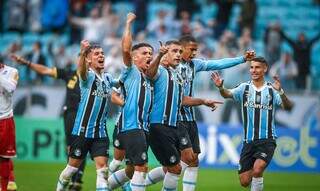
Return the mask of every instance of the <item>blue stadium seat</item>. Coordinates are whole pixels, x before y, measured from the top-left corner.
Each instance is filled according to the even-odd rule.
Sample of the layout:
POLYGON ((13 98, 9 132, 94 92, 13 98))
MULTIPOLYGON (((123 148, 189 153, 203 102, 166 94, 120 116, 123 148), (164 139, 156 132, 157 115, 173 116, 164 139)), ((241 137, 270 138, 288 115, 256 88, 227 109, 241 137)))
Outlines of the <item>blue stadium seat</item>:
POLYGON ((7 44, 18 41, 21 41, 21 37, 19 33, 13 32, 5 32, 7 33, 3 33, 2 38, 2 42, 6 43, 7 44))
POLYGON ((174 13, 176 8, 175 4, 171 4, 162 2, 161 3, 157 2, 152 2, 148 4, 148 20, 149 22, 153 20, 153 18, 154 20, 157 14, 160 10, 165 10, 170 13, 174 13))
POLYGON ((22 36, 22 41, 24 45, 34 44, 33 43, 40 40, 40 35, 33 33, 27 33, 22 36))

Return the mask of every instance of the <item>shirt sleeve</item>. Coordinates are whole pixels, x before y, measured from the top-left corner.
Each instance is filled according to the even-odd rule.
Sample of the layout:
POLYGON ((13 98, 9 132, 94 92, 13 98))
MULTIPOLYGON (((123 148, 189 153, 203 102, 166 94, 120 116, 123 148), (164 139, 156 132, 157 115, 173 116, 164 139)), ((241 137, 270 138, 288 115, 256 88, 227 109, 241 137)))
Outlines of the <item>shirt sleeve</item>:
POLYGON ((232 93, 233 99, 237 102, 241 102, 243 93, 243 90, 245 85, 243 84, 239 84, 239 85, 229 91, 232 93))
POLYGON ((279 92, 273 89, 274 98, 274 102, 277 106, 281 106, 282 102, 282 100, 279 93, 277 93, 279 92))
POLYGON ((245 60, 243 56, 239 57, 231 58, 220 59, 218 60, 211 60, 195 59, 191 60, 194 62, 196 72, 203 71, 208 71, 219 70, 229 68, 245 62, 245 60))
POLYGON ((57 79, 63 79, 61 80, 67 81, 68 79, 67 80, 68 76, 67 71, 64 69, 60 69, 55 67, 53 68, 55 71, 55 75, 53 76, 57 79))
POLYGON ((88 87, 90 83, 89 82, 95 78, 95 73, 89 70, 87 73, 87 78, 88 79, 84 80, 80 77, 79 76, 80 81, 79 79, 80 87, 83 88, 90 88, 88 87))

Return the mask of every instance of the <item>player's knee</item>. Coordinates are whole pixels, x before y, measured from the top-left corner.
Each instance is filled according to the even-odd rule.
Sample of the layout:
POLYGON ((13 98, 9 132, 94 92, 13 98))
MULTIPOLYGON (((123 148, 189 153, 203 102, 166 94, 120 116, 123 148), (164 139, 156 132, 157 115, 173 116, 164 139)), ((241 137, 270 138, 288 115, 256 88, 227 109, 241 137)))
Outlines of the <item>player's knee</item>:
POLYGON ((182 168, 180 164, 175 165, 170 167, 167 167, 168 172, 175 174, 181 175, 179 174, 181 174, 182 168))
POLYGON ((192 151, 193 150, 191 150, 186 149, 182 151, 181 154, 181 160, 190 166, 194 161, 194 156, 192 155, 194 155, 192 151))
POLYGON ((192 167, 198 167, 199 165, 199 161, 197 155, 195 155, 194 154, 193 159, 189 166, 192 167))
POLYGON ((255 177, 261 177, 263 174, 264 168, 262 167, 254 167, 252 172, 252 176, 255 177))
POLYGON ((133 176, 134 172, 135 169, 133 165, 127 165, 125 169, 125 172, 128 178, 129 176, 130 180, 133 176))
POLYGON ((124 159, 125 155, 125 151, 124 150, 116 149, 115 148, 114 155, 114 159, 121 161, 124 159))
POLYGON ((134 166, 134 170, 136 171, 143 172, 147 172, 148 170, 148 168, 146 164, 142 164, 144 165, 138 165, 134 166))
POLYGON ((240 178, 240 182, 241 186, 246 188, 247 187, 250 185, 251 181, 252 180, 248 177, 243 176, 241 177, 240 178))

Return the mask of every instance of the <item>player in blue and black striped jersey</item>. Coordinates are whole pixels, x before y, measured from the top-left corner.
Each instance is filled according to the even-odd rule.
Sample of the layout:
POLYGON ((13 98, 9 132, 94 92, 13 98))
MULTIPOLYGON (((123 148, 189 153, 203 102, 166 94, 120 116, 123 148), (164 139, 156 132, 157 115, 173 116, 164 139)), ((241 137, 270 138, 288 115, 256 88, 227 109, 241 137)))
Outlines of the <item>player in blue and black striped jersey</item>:
MULTIPOLYGON (((165 56, 168 66, 161 65, 158 70, 158 73, 154 79, 154 102, 150 117, 150 146, 157 159, 160 163, 167 171, 164 178, 163 190, 176 190, 178 181, 183 165, 180 164, 180 151, 179 146, 180 142, 184 142, 182 138, 186 136, 180 132, 177 124, 179 115, 179 112, 182 105, 194 106, 201 105, 205 105, 214 109, 217 102, 210 100, 196 98, 192 98, 188 96, 183 96, 183 86, 185 82, 180 71, 180 65, 182 49, 181 45, 179 41, 169 41, 165 43, 169 50, 165 56)), ((153 182, 154 178, 148 173, 146 183, 148 186, 149 182, 153 182)))
MULTIPOLYGON (((81 43, 81 51, 79 61, 79 69, 81 97, 72 133, 74 137, 70 146, 69 155, 69 159, 67 167, 60 174, 56 190, 61 191, 65 190, 72 175, 76 172, 82 161, 86 156, 89 151, 96 164, 97 172, 97 177, 96 186, 97 190, 108 190, 107 182, 105 178, 107 170, 107 161, 108 157, 109 141, 106 129, 106 120, 108 108, 107 102, 109 97, 117 97, 112 91, 112 87, 118 83, 117 80, 114 80, 111 75, 103 72, 104 66, 104 53, 101 47, 97 45, 91 46, 88 41, 84 40, 81 43)), ((123 105, 123 100, 119 98, 117 104, 123 105)), ((116 98, 111 100, 117 100, 116 98)))
POLYGON ((265 59, 261 57, 257 57, 252 60, 250 66, 251 81, 242 83, 233 89, 229 90, 223 87, 223 81, 218 73, 213 73, 212 78, 215 84, 219 89, 221 95, 225 98, 232 98, 241 104, 242 112, 244 133, 242 150, 240 155, 239 170, 239 176, 241 185, 245 187, 249 186, 251 183, 251 190, 258 191, 263 190, 263 172, 270 162, 273 156, 276 145, 275 118, 274 120, 276 106, 280 106, 286 110, 291 110, 293 106, 291 102, 286 96, 282 88, 278 77, 274 76, 274 83, 267 82, 264 77, 268 67, 265 59))
POLYGON ((110 188, 114 189, 118 186, 131 179, 130 186, 132 190, 138 190, 140 191, 145 189, 145 182, 144 175, 147 171, 148 153, 147 155, 148 145, 147 141, 148 137, 150 112, 153 102, 153 91, 154 89, 152 81, 157 72, 161 57, 165 54, 167 50, 165 46, 161 46, 159 54, 153 62, 153 47, 146 43, 139 43, 133 46, 132 45, 131 25, 136 17, 133 13, 128 13, 126 24, 122 40, 122 47, 123 61, 126 66, 121 79, 121 91, 123 95, 125 103, 121 109, 121 113, 118 122, 116 140, 113 141, 117 149, 124 150, 127 166, 125 170, 121 170, 114 173, 110 176, 108 180, 110 188))
MULTIPOLYGON (((209 60, 199 59, 195 58, 198 50, 198 44, 196 40, 193 36, 188 35, 182 36, 179 40, 182 45, 183 50, 182 57, 182 66, 181 74, 184 79, 186 83, 183 89, 185 96, 193 97, 194 93, 194 79, 197 73, 203 71, 208 71, 219 70, 229 68, 246 62, 246 60, 250 60, 255 55, 253 51, 247 51, 244 56, 237 57, 233 58, 228 58, 216 60, 209 60)), ((183 178, 183 186, 184 190, 195 190, 199 163, 198 156, 201 153, 199 140, 198 129, 196 121, 193 107, 183 106, 181 109, 179 119, 179 126, 185 128, 179 128, 184 131, 187 131, 187 135, 182 143, 180 147, 181 151, 182 161, 189 165, 187 169, 185 170, 183 178), (191 146, 187 143, 191 142, 191 146)))

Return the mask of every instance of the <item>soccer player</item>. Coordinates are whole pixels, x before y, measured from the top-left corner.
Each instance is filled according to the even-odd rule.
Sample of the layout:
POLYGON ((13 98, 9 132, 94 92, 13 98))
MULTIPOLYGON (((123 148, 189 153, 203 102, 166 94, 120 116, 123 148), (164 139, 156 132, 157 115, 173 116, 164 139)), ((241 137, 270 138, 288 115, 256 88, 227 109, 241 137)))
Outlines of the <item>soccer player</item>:
MULTIPOLYGON (((17 69, 8 66, 3 63, 2 57, 0 57, 0 167, 0 171, 1 191, 7 191, 8 184, 10 175, 13 171, 13 164, 11 159, 16 156, 15 128, 15 125, 13 117, 13 110, 12 97, 17 85, 19 77, 17 69)), ((16 190, 16 187, 12 188, 16 190)))
MULTIPOLYGON (((71 133, 74 123, 76 116, 77 111, 80 100, 80 96, 79 77, 77 70, 70 70, 63 68, 59 69, 55 67, 51 68, 45 66, 40 64, 34 63, 14 54, 10 57, 17 63, 25 65, 36 72, 41 75, 46 75, 58 79, 63 79, 66 83, 66 97, 64 109, 64 116, 63 114, 64 122, 64 129, 66 140, 67 149, 68 151, 72 142, 72 137, 71 133)), ((85 158, 78 169, 78 170, 72 177, 71 184, 70 182, 69 190, 73 191, 81 190, 82 184, 82 178, 84 170, 85 164, 85 158)))
POLYGON ((292 110, 293 105, 285 94, 278 77, 274 77, 274 83, 272 83, 265 81, 265 76, 268 66, 266 60, 262 57, 259 57, 252 59, 250 66, 251 81, 245 82, 230 90, 223 87, 223 80, 218 73, 212 73, 212 79, 219 90, 220 94, 225 98, 231 98, 240 103, 242 108, 243 124, 244 129, 243 144, 242 150, 240 155, 239 168, 239 174, 240 184, 244 187, 251 185, 251 191, 259 191, 263 190, 263 173, 270 162, 273 156, 274 151, 276 147, 276 136, 274 120, 276 106, 280 106, 286 110, 292 110))
POLYGON ((167 50, 165 46, 161 46, 159 54, 153 62, 153 47, 146 43, 138 43, 132 47, 132 42, 131 27, 132 23, 136 17, 134 13, 129 13, 127 16, 126 26, 123 34, 122 43, 123 62, 127 67, 121 79, 121 86, 124 97, 125 103, 121 110, 121 114, 117 125, 118 134, 114 144, 116 145, 118 149, 124 150, 127 163, 127 166, 125 170, 121 170, 113 174, 108 180, 110 188, 113 189, 118 185, 123 183, 131 178, 130 186, 133 191, 141 191, 145 190, 145 180, 144 176, 147 171, 148 154, 147 153, 148 147, 147 138, 148 140, 149 117, 153 100, 153 86, 152 81, 157 73, 161 57, 165 54, 167 50))
POLYGON ((113 79, 111 75, 103 72, 104 66, 104 53, 102 49, 99 45, 90 45, 86 39, 81 42, 81 49, 79 61, 79 74, 81 97, 72 133, 73 137, 69 153, 69 160, 67 166, 60 174, 56 190, 58 191, 65 190, 72 176, 78 169, 81 163, 89 151, 92 159, 95 161, 97 171, 96 188, 98 190, 108 190, 108 187, 106 179, 109 142, 108 136, 106 130, 107 106, 107 98, 117 96, 114 92, 112 94, 112 87, 116 85, 117 81, 113 79))
MULTIPOLYGON (((182 58, 182 65, 186 67, 185 74, 181 76, 185 76, 186 85, 184 88, 184 95, 193 97, 194 91, 194 78, 198 72, 205 71, 209 71, 225 69, 239 64, 244 63, 248 60, 252 59, 255 55, 253 51, 247 51, 244 56, 233 58, 228 58, 217 60, 209 60, 197 59, 195 58, 198 50, 198 44, 195 38, 191 36, 187 35, 188 36, 182 36, 179 40, 182 45, 183 49, 182 58)), ((187 143, 181 145, 181 155, 182 161, 188 165, 184 173, 183 180, 183 191, 191 191, 195 190, 199 165, 198 156, 201 153, 199 141, 198 129, 197 125, 195 121, 195 117, 193 107, 185 106, 181 108, 179 122, 179 127, 185 127, 179 130, 187 130, 187 135, 185 138, 187 143)))
MULTIPOLYGON (((182 46, 182 66, 181 75, 186 83, 183 88, 184 95, 192 97, 194 93, 194 78, 198 72, 205 71, 219 70, 235 66, 253 58, 255 54, 253 51, 247 51, 244 56, 233 58, 229 58, 217 60, 209 60, 197 59, 195 58, 198 50, 198 44, 195 38, 189 35, 187 35, 180 38, 179 41, 182 46)), ((198 157, 201 151, 199 141, 198 129, 195 118, 193 107, 189 106, 183 106, 180 111, 178 124, 181 134, 185 134, 183 144, 180 144, 181 156, 181 165, 187 169, 181 173, 184 173, 183 180, 183 191, 193 191, 196 186, 199 162, 198 157)), ((151 170, 147 175, 146 184, 154 184, 163 179, 165 173, 161 166, 151 170)))
POLYGON ((181 141, 184 142, 181 138, 186 137, 178 131, 177 123, 179 112, 181 105, 195 106, 203 104, 210 107, 215 108, 215 101, 203 99, 198 99, 187 96, 183 96, 183 90, 184 80, 182 76, 181 76, 179 64, 181 60, 182 47, 179 41, 173 41, 175 40, 166 42, 166 46, 168 47, 168 51, 166 57, 167 66, 160 66, 157 75, 154 79, 154 103, 152 107, 150 119, 150 130, 149 128, 150 136, 150 146, 157 159, 160 163, 167 171, 165 174, 163 186, 163 190, 176 190, 178 181, 182 168, 180 164, 180 152, 179 145, 181 141))

